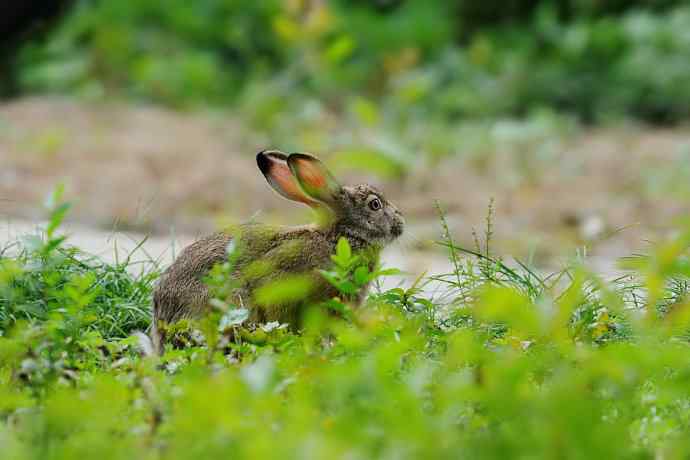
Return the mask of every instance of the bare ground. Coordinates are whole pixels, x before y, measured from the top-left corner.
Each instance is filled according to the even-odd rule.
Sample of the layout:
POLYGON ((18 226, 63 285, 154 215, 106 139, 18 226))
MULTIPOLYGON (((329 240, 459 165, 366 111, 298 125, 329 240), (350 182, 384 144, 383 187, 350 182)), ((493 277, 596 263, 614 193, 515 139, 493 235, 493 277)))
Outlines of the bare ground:
MULTIPOLYGON (((270 191, 255 167, 254 153, 271 145, 262 144, 263 137, 245 127, 240 117, 229 113, 183 113, 150 107, 111 104, 99 105, 60 99, 35 98, 15 101, 0 106, 0 219, 24 223, 39 220, 45 216, 40 203, 59 181, 64 183, 75 205, 70 218, 82 228, 100 228, 107 234, 113 228, 168 236, 172 229, 186 240, 213 229, 223 220, 242 221, 261 211, 263 220, 290 223, 302 222, 310 216, 297 205, 289 204, 270 191)), ((415 257, 433 247, 428 242, 439 235, 434 200, 439 199, 447 210, 452 230, 460 243, 472 245, 472 227, 482 230, 490 198, 495 198, 494 251, 550 262, 584 245, 603 265, 645 247, 646 241, 658 239, 672 231, 674 220, 690 214, 690 128, 656 129, 634 126, 620 126, 606 129, 584 130, 559 142, 555 152, 545 157, 498 148, 481 156, 453 155, 436 164, 421 163, 402 180, 381 184, 391 200, 399 204, 410 221, 410 230, 397 259, 415 257)), ((347 173, 342 181, 375 180, 368 175, 347 173)))

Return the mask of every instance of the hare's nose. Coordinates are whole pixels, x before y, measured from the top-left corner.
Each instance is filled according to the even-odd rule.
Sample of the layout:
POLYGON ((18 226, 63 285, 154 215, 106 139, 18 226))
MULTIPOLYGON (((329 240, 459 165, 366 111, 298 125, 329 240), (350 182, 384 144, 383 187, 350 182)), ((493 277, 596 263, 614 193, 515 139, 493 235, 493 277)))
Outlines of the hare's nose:
POLYGON ((394 208, 394 216, 398 223, 401 227, 405 225, 406 222, 404 217, 402 213, 396 208, 394 208))

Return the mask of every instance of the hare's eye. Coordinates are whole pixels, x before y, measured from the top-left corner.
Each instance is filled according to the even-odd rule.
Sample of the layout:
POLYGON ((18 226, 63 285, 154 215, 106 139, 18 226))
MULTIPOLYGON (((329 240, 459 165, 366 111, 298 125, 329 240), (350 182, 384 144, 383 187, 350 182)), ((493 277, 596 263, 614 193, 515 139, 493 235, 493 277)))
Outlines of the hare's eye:
POLYGON ((376 211, 381 209, 382 208, 382 204, 379 198, 373 198, 369 203, 369 205, 370 209, 376 211))

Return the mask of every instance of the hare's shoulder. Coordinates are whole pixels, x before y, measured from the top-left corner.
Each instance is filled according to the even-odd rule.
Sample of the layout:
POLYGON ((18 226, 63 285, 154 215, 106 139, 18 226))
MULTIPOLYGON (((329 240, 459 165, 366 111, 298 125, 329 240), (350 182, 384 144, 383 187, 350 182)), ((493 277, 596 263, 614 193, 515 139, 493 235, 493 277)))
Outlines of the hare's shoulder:
POLYGON ((291 243, 312 253, 319 253, 327 257, 331 255, 335 247, 335 242, 330 235, 317 225, 306 225, 296 227, 282 228, 276 239, 282 244, 291 243))
POLYGON ((278 270, 288 270, 303 269, 319 265, 324 260, 328 260, 334 248, 330 241, 318 227, 313 225, 308 225, 296 227, 273 227, 252 223, 252 227, 246 226, 237 240, 240 257, 240 265, 258 260, 263 260, 270 263, 278 270))

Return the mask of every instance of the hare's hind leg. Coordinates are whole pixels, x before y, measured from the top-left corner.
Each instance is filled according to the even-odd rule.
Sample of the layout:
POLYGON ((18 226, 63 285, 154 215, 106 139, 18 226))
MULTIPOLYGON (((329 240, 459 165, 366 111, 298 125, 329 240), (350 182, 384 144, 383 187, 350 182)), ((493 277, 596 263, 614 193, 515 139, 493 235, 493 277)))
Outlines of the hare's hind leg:
POLYGON ((163 347, 164 338, 157 326, 157 322, 155 319, 153 320, 149 334, 154 354, 159 356, 163 354, 164 346, 163 347))
POLYGON ((153 301, 152 316, 152 320, 149 331, 149 335, 154 354, 159 356, 163 354, 164 348, 164 334, 160 329, 158 324, 160 320, 160 311, 158 305, 157 298, 158 296, 154 292, 153 301))
POLYGON ((154 293, 152 323, 150 329, 150 336, 154 350, 159 355, 163 354, 166 337, 166 326, 184 319, 196 319, 207 313, 210 295, 208 288, 201 280, 190 278, 177 285, 171 286, 166 283, 160 284, 154 293))

